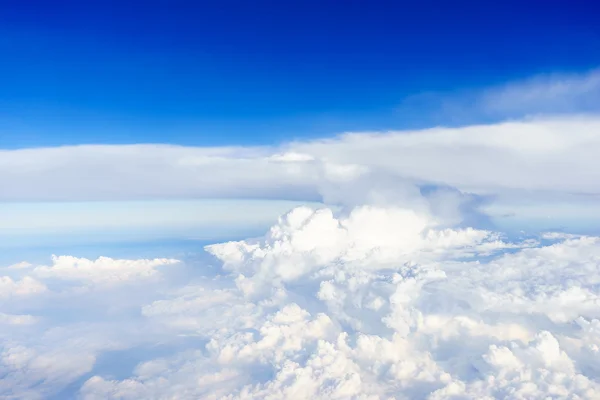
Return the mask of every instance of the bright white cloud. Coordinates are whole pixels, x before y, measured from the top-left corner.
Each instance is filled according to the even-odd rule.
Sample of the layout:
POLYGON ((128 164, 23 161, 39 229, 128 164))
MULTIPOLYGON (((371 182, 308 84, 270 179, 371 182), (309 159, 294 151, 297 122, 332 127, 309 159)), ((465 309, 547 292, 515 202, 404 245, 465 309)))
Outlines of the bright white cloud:
POLYGON ((45 285, 32 277, 27 276, 20 280, 15 280, 8 276, 0 276, 0 298, 5 298, 15 296, 25 296, 32 295, 44 292, 47 289, 45 285))
POLYGON ((103 284, 115 284, 143 279, 153 278, 158 274, 157 267, 166 266, 178 263, 178 260, 170 259, 164 259, 118 260, 106 257, 101 257, 95 260, 80 258, 69 256, 52 256, 52 266, 42 266, 36 267, 31 274, 40 278, 53 278, 71 281, 79 281, 84 283, 103 284))
POLYGON ((20 262, 8 266, 7 269, 12 269, 16 270, 20 269, 24 269, 32 267, 32 264, 28 262, 20 262))
POLYGON ((325 140, 289 143, 280 147, 218 148, 201 148, 158 145, 102 146, 84 146, 1 151, 0 156, 0 184, 4 189, 0 195, 1 200, 55 200, 167 198, 197 197, 270 198, 312 200, 325 195, 334 188, 345 187, 356 181, 359 189, 352 191, 355 204, 364 203, 388 186, 376 184, 385 176, 394 179, 396 191, 418 182, 450 185, 464 191, 503 193, 510 190, 592 193, 600 193, 600 167, 597 155, 600 150, 600 120, 595 117, 566 117, 465 127, 379 133, 352 133, 325 140))
POLYGON ((336 218, 330 209, 313 210, 309 208, 297 208, 282 218, 262 241, 254 242, 250 241, 232 242, 209 246, 207 250, 221 259, 225 269, 241 274, 243 285, 248 290, 254 290, 253 286, 265 283, 271 285, 296 279, 324 266, 339 265, 368 270, 381 264, 409 261, 418 254, 421 259, 434 260, 454 252, 458 256, 468 256, 470 252, 481 252, 498 250, 512 246, 501 241, 494 233, 472 229, 458 230, 435 230, 436 220, 407 209, 362 206, 352 210, 347 216, 336 218), (246 279, 244 275, 252 277, 246 279))
POLYGON ((439 128, 422 131, 379 134, 349 134, 336 139, 298 145, 301 150, 338 163, 354 163, 385 171, 397 176, 454 186, 462 190, 481 192, 502 193, 506 190, 514 190, 597 193, 599 189, 596 183, 598 167, 594 165, 597 159, 590 150, 600 145, 597 133, 600 125, 597 119, 592 117, 524 122, 508 122, 495 125, 447 129, 439 128))
POLYGON ((129 375, 116 378, 109 373, 92 373, 81 387, 80 394, 83 399, 191 398, 222 399, 348 399, 547 398, 596 399, 600 394, 598 357, 600 349, 600 265, 600 237, 548 234, 543 238, 554 243, 543 246, 533 241, 510 243, 494 232, 436 227, 436 219, 427 214, 394 207, 362 206, 348 212, 299 208, 282 217, 263 238, 208 246, 208 250, 223 263, 223 273, 155 294, 153 301, 140 305, 144 329, 165 343, 180 337, 196 337, 204 344, 140 362, 129 375))

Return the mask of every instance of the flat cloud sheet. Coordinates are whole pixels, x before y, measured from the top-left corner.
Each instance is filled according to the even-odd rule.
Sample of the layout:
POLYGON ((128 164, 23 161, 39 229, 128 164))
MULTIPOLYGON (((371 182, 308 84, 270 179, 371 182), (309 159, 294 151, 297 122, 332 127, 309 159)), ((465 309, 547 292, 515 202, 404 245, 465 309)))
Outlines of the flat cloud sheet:
POLYGON ((286 214, 261 238, 216 244, 205 247, 214 259, 200 263, 171 259, 131 260, 54 257, 47 267, 22 263, 2 269, 0 281, 0 340, 0 396, 7 398, 157 399, 522 399, 549 398, 600 399, 600 237, 556 234, 508 239, 499 233, 469 228, 447 229, 426 212, 391 206, 358 206, 344 211, 299 207, 286 214), (120 369, 137 348, 135 362, 120 369))

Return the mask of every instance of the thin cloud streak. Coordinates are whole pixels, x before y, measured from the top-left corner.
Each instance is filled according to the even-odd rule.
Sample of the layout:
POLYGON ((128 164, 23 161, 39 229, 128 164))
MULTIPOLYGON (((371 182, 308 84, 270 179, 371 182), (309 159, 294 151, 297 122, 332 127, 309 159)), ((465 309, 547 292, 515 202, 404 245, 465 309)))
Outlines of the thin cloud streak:
POLYGON ((600 110, 600 69, 596 69, 583 74, 552 74, 542 75, 523 81, 511 83, 491 89, 481 96, 481 104, 483 109, 490 113, 502 115, 531 114, 551 114, 591 112, 600 110))

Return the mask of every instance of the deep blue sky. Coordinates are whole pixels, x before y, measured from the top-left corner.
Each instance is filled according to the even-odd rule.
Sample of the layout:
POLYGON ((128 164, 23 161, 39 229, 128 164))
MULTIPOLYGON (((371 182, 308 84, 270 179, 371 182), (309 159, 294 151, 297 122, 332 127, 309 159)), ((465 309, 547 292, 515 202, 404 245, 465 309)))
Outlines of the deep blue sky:
POLYGON ((372 129, 431 125, 429 110, 397 109, 404 99, 425 92, 449 92, 484 87, 541 73, 585 71, 600 65, 600 7, 592 1, 358 1, 124 1, 0 1, 0 148, 7 148, 87 143, 164 142, 199 145, 272 143, 293 138, 318 136, 348 129, 372 129))

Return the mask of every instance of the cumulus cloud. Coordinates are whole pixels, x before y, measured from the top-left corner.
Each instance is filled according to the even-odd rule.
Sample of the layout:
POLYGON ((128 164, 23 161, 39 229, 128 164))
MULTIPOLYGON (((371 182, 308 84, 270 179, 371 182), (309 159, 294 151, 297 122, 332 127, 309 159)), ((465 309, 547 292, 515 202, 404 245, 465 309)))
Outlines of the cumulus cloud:
POLYGON ((409 209, 362 206, 354 209, 346 216, 336 217, 330 209, 313 210, 309 208, 297 208, 286 215, 272 228, 264 239, 256 242, 241 241, 208 246, 207 250, 223 261, 225 269, 241 274, 238 279, 241 286, 251 291, 254 285, 265 283, 271 285, 292 280, 310 273, 323 266, 336 265, 365 269, 382 264, 404 261, 408 262, 418 253, 420 258, 434 260, 451 252, 467 257, 470 252, 499 250, 513 245, 502 242, 494 233, 472 229, 456 230, 449 229, 435 230, 436 220, 409 209))
POLYGON ((261 238, 209 245, 207 249, 223 267, 192 282, 183 281, 150 294, 152 301, 126 305, 138 313, 136 319, 108 320, 59 340, 69 325, 44 335, 41 343, 21 343, 13 339, 5 350, 2 369, 11 371, 3 389, 6 394, 12 384, 21 394, 46 393, 54 386, 57 392, 78 378, 77 395, 83 399, 191 398, 222 399, 349 399, 548 398, 596 399, 600 394, 598 357, 600 345, 599 237, 547 233, 537 240, 509 241, 499 233, 468 228, 460 229, 440 226, 434 215, 397 207, 361 206, 348 211, 340 210, 298 208, 285 215, 261 238), (132 370, 115 376, 110 370, 100 371, 94 368, 95 360, 108 349, 136 347, 142 342, 159 342, 172 347, 160 356, 143 356, 132 370), (18 379, 16 370, 42 374, 38 358, 57 350, 82 349, 91 359, 71 370, 44 371, 48 384, 41 388, 18 379), (179 338, 195 338, 194 345, 177 346, 179 338), (107 328, 120 333, 106 334, 107 328))
POLYGON ((0 353, 0 370, 3 374, 3 378, 0 384, 0 394, 7 398, 43 399, 52 394, 56 389, 69 383, 91 369, 95 360, 93 356, 82 351, 80 352, 56 349, 56 351, 45 351, 18 345, 10 345, 4 344, 4 348, 0 353))
POLYGON ((178 260, 170 259, 161 259, 117 260, 107 257, 101 257, 95 260, 80 258, 69 256, 52 256, 52 266, 41 266, 37 267, 33 270, 32 274, 38 277, 45 278, 53 278, 70 281, 78 281, 86 283, 101 284, 116 284, 124 282, 150 278, 154 277, 158 274, 157 267, 170 265, 178 263, 178 260))
POLYGON ((8 276, 0 276, 0 298, 5 298, 15 296, 26 296, 44 292, 47 289, 45 285, 32 277, 27 276, 20 280, 15 280, 8 276))

